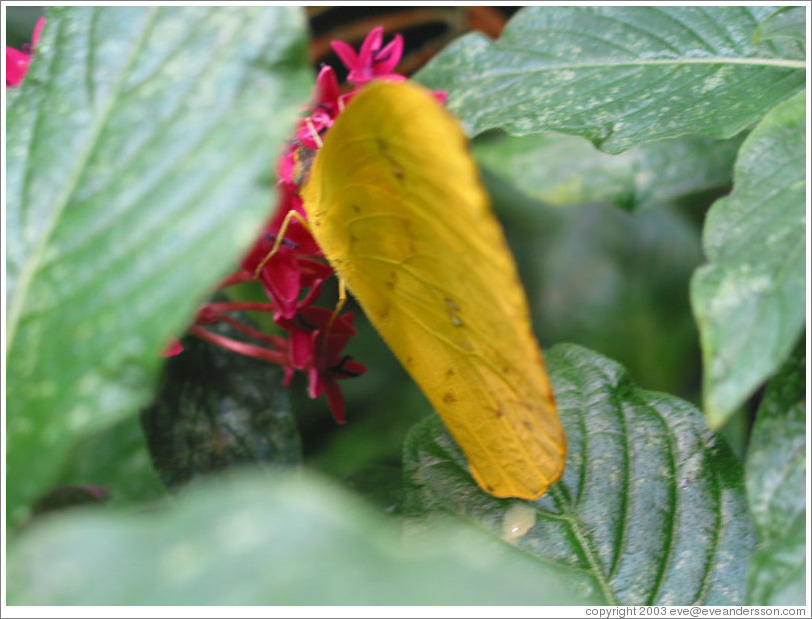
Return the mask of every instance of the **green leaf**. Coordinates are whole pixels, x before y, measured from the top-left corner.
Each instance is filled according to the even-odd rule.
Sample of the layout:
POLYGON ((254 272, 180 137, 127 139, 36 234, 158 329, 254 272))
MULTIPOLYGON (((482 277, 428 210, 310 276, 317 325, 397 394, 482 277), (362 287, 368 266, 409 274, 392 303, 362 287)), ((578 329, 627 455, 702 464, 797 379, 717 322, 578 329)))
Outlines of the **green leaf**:
POLYGON ((147 513, 75 513, 51 520, 29 530, 9 548, 8 575, 9 604, 16 605, 417 605, 596 604, 597 599, 583 574, 540 563, 475 528, 455 523, 425 534, 405 537, 392 522, 336 487, 307 476, 269 478, 236 478, 229 484, 210 484, 182 494, 164 509, 147 513))
POLYGON ((746 464, 748 498, 761 544, 751 563, 747 603, 757 605, 805 605, 806 549, 806 495, 807 491, 806 470, 806 359, 805 338, 802 338, 791 358, 769 385, 757 414, 746 464))
POLYGON ((700 138, 661 141, 636 147, 619 155, 609 155, 599 151, 588 141, 572 136, 549 132, 519 137, 507 136, 474 141, 472 152, 478 161, 511 181, 529 196, 554 205, 569 205, 594 201, 608 202, 625 209, 646 209, 710 190, 726 187, 731 183, 733 164, 741 142, 739 138, 723 141, 700 138))
POLYGON ((806 12, 804 7, 798 6, 782 7, 766 19, 759 25, 754 34, 754 42, 759 43, 769 40, 783 37, 791 39, 799 43, 795 48, 798 58, 803 59, 806 39, 806 12))
POLYGON ((417 79, 431 88, 449 92, 448 106, 462 119, 471 136, 490 128, 502 128, 514 135, 552 131, 584 136, 609 153, 617 153, 641 142, 695 135, 728 139, 759 120, 768 110, 805 86, 805 62, 792 57, 777 39, 758 45, 751 42, 756 26, 775 9, 768 7, 697 6, 689 7, 557 7, 537 6, 524 8, 513 17, 498 41, 493 42, 478 32, 456 40, 423 69, 417 79))
POLYGON ((365 468, 359 469, 345 480, 346 486, 359 494, 372 503, 388 513, 399 513, 402 507, 403 497, 402 469, 398 466, 386 465, 372 465, 365 468))
MULTIPOLYGON (((198 476, 241 465, 293 466, 301 463, 301 444, 295 422, 290 411, 287 392, 282 385, 283 375, 281 368, 259 360, 241 356, 189 335, 183 340, 184 352, 167 362, 156 401, 142 413, 142 422, 155 466, 167 488, 174 489, 198 476)), ((220 336, 234 337, 229 329, 212 327, 220 336)))
POLYGON ((83 437, 73 445, 61 468, 55 483, 66 485, 89 485, 104 487, 112 504, 129 504, 163 496, 166 491, 152 464, 142 428, 137 415, 122 420, 107 428, 83 437))
POLYGON ((8 506, 12 524, 25 516, 26 505, 52 481, 73 440, 134 413, 148 399, 162 360, 159 353, 171 334, 181 332, 205 293, 243 251, 267 214, 272 193, 269 169, 313 78, 306 67, 304 17, 298 8, 64 7, 50 9, 43 37, 23 86, 8 94, 7 178, 8 506))
POLYGON ((560 345, 547 352, 546 360, 568 442, 568 461, 561 481, 535 502, 493 498, 480 490, 472 479, 462 453, 435 417, 417 426, 406 443, 406 515, 426 517, 451 511, 499 532, 517 519, 517 510, 535 509, 535 525, 512 542, 539 560, 586 571, 597 581, 606 604, 743 604, 747 565, 754 540, 745 500, 742 467, 721 439, 709 432, 698 409, 673 396, 637 389, 617 363, 574 345, 560 345))
POLYGON ((806 195, 806 95, 800 93, 771 111, 744 142, 734 171, 734 189, 731 195, 716 202, 707 215, 704 232, 704 243, 708 264, 697 270, 691 282, 691 300, 700 330, 704 365, 703 389, 704 409, 710 425, 718 428, 786 359, 804 326, 806 289, 805 269, 806 239, 805 205, 806 195))

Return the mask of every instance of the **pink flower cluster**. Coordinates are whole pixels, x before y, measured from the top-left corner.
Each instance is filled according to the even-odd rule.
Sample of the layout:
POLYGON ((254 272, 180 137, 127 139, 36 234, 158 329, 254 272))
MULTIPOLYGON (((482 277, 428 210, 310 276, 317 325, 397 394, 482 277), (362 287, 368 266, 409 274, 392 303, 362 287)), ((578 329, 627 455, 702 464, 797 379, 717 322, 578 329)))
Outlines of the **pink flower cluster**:
POLYGON ((6 46, 6 87, 8 88, 20 86, 28 71, 28 69, 45 24, 45 18, 41 17, 36 23, 32 35, 31 44, 24 45, 22 50, 6 46))
POLYGON ((226 349, 279 364, 285 368, 285 384, 289 384, 297 370, 308 376, 308 394, 312 399, 326 393, 333 415, 338 422, 345 422, 344 399, 337 381, 361 375, 367 368, 341 352, 354 334, 352 311, 335 316, 332 311, 313 305, 325 281, 334 274, 308 229, 296 219, 290 219, 282 240, 277 242, 283 222, 290 210, 307 219, 300 194, 300 186, 306 176, 303 168, 322 144, 322 138, 357 91, 373 79, 403 81, 407 77, 392 72, 403 54, 403 39, 399 34, 384 47, 382 26, 369 32, 358 53, 345 42, 333 41, 331 46, 349 71, 347 80, 356 89, 342 95, 334 69, 328 66, 322 68, 317 77, 313 103, 297 124, 295 138, 290 141, 277 165, 277 209, 257 242, 242 260, 241 268, 223 281, 220 288, 255 279, 261 283, 269 299, 268 303, 210 303, 201 308, 191 332, 226 349), (268 311, 287 337, 266 335, 230 316, 229 311, 268 311), (229 339, 202 327, 222 320, 257 341, 256 345, 229 339), (275 244, 278 249, 269 256, 275 244))

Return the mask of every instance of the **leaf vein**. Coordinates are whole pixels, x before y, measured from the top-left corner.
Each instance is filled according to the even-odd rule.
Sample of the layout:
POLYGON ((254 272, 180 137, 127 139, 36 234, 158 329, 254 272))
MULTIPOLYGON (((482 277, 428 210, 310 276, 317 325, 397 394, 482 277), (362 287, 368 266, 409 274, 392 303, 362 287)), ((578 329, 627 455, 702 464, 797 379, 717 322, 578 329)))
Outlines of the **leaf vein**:
MULTIPOLYGON (((58 223, 81 176, 84 164, 89 160, 96 148, 98 140, 115 105, 118 93, 123 86, 127 72, 126 68, 121 73, 115 87, 115 93, 108 101, 105 107, 94 119, 89 139, 82 152, 78 154, 74 171, 53 207, 49 219, 44 228, 44 232, 37 241, 19 277, 17 284, 17 293, 11 303, 7 321, 7 350, 11 350, 28 293, 36 274, 42 268, 48 243, 56 231, 58 223)), ((129 68, 137 57, 146 40, 146 36, 157 18, 158 9, 150 8, 147 22, 125 66, 129 68)), ((31 139, 31 144, 35 143, 35 137, 42 115, 38 113, 31 139)), ((34 166, 27 166, 25 185, 30 185, 34 166)), ((27 186, 24 195, 28 195, 27 186)))

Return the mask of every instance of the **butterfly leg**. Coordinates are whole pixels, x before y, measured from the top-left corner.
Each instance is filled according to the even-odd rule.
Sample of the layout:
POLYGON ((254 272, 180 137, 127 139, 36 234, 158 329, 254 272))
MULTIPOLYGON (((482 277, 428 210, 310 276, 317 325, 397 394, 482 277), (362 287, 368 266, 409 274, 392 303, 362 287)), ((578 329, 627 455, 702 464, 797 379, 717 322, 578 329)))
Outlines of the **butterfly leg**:
POLYGON ((279 249, 284 239, 287 230, 292 220, 296 220, 301 224, 309 231, 310 226, 306 219, 298 211, 290 210, 285 216, 279 230, 272 248, 259 264, 255 270, 254 275, 255 279, 259 278, 259 275, 268 262, 279 249))
POLYGON ((347 300, 346 285, 345 280, 340 275, 336 274, 338 279, 338 299, 335 307, 325 330, 326 338, 325 336, 322 342, 322 348, 326 347, 333 324, 347 300))

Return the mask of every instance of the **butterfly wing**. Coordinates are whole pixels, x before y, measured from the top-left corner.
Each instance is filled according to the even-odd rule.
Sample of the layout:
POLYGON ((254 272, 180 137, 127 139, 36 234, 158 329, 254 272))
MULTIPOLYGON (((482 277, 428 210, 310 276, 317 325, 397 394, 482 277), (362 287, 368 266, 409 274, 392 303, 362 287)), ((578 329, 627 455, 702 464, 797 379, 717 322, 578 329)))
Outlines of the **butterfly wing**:
POLYGON ((538 346, 532 333, 526 299, 513 260, 467 149, 467 141, 457 121, 425 90, 412 83, 373 83, 356 95, 334 124, 317 156, 302 195, 315 240, 392 350, 426 395, 462 449, 478 484, 493 495, 537 498, 560 477, 564 465, 566 442, 538 346))

